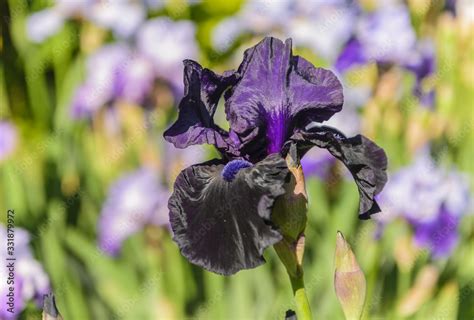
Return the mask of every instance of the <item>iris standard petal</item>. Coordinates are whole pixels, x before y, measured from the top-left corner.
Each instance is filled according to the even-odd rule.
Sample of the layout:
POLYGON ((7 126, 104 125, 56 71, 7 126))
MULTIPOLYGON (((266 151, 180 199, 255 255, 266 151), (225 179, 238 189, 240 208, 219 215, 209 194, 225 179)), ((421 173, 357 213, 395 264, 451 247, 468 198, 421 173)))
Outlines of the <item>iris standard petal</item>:
POLYGON ((272 224, 270 218, 273 204, 276 198, 285 192, 283 184, 289 179, 289 172, 285 161, 279 154, 273 154, 253 166, 248 167, 244 166, 229 179, 223 178, 224 162, 216 160, 192 166, 182 171, 176 180, 173 193, 169 201, 170 221, 174 235, 174 239, 183 254, 189 261, 210 271, 225 275, 230 275, 242 270, 256 267, 264 263, 263 250, 279 241, 283 238, 272 224))
POLYGON ((325 126, 318 126, 307 130, 300 130, 295 133, 287 143, 283 150, 288 150, 292 143, 296 143, 301 157, 312 147, 316 146, 327 149, 330 153, 344 163, 353 176, 357 185, 360 194, 359 213, 359 219, 368 219, 371 215, 381 211, 374 198, 382 189, 387 180, 387 158, 384 151, 373 142, 362 135, 358 135, 348 138, 336 129, 325 126))
POLYGON ((228 150, 230 146, 228 134, 214 123, 213 118, 219 98, 222 94, 236 79, 235 73, 228 72, 221 76, 216 74, 210 70, 203 68, 197 63, 191 60, 184 60, 184 66, 185 95, 180 103, 179 108, 179 115, 177 120, 164 134, 165 139, 169 142, 173 143, 177 148, 184 148, 191 145, 200 144, 212 144, 221 150, 228 150))
POLYGON ((266 145, 262 146, 268 154, 279 152, 287 138, 291 136, 300 119, 308 117, 314 121, 323 121, 328 119, 335 113, 341 110, 343 102, 342 86, 334 74, 330 71, 315 67, 303 58, 292 55, 292 44, 290 38, 284 43, 278 39, 267 37, 255 46, 247 50, 244 55, 244 59, 238 70, 239 82, 226 93, 226 114, 231 128, 237 134, 244 144, 250 140, 254 140, 256 129, 259 136, 264 136, 266 145), (253 138, 249 139, 250 134, 253 138))
POLYGON ((292 59, 292 71, 289 76, 290 77, 289 88, 287 94, 293 114, 298 114, 299 120, 300 127, 305 126, 309 122, 315 121, 320 122, 327 120, 341 110, 344 102, 342 85, 333 72, 322 68, 315 68, 310 62, 303 58, 295 55, 292 59))

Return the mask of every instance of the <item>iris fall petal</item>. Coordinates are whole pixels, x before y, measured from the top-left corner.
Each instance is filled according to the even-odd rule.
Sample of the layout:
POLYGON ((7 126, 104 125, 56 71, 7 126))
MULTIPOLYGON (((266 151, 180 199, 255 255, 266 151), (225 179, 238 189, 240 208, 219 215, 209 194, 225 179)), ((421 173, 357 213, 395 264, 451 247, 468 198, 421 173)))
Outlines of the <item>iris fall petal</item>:
POLYGON ((210 271, 225 275, 231 275, 242 269, 254 268, 265 262, 263 255, 264 249, 280 241, 282 237, 276 228, 271 224, 270 217, 274 200, 285 192, 283 185, 288 180, 289 172, 285 161, 279 154, 272 154, 260 162, 250 167, 242 167, 235 175, 231 181, 225 179, 222 174, 225 164, 219 160, 214 160, 201 164, 192 166, 182 171, 175 182, 174 191, 169 201, 170 221, 174 234, 174 238, 182 253, 189 261, 210 271))

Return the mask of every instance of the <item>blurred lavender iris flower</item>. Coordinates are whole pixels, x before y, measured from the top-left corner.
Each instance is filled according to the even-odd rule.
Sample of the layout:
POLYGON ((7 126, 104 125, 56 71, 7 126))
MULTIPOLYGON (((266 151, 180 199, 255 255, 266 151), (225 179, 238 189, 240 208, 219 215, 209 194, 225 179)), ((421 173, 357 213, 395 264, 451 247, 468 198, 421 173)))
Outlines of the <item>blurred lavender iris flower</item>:
POLYGON ((361 16, 356 27, 356 38, 361 44, 364 56, 369 60, 374 60, 381 63, 390 63, 403 64, 415 48, 416 44, 416 34, 411 24, 410 15, 407 7, 403 5, 391 5, 387 6, 381 6, 374 12, 361 16))
POLYGON ((87 74, 85 82, 77 89, 71 107, 71 113, 74 118, 81 118, 90 117, 104 105, 112 104, 116 101, 122 100, 134 104, 143 105, 151 95, 156 79, 163 79, 171 86, 174 92, 181 91, 182 85, 180 80, 182 76, 181 66, 183 58, 191 56, 196 57, 198 49, 194 38, 195 30, 194 25, 188 21, 179 21, 175 22, 167 18, 156 18, 143 24, 136 36, 138 45, 134 47, 122 42, 113 43, 100 48, 89 57, 87 63, 87 74))
POLYGON ((413 94, 420 99, 422 105, 428 107, 434 106, 435 92, 434 87, 428 88, 424 88, 424 80, 434 75, 436 68, 436 56, 434 43, 430 39, 425 39, 418 42, 416 49, 403 66, 404 67, 415 75, 415 85, 413 89, 413 94))
POLYGON ((54 6, 34 13, 27 19, 27 33, 29 38, 35 42, 42 42, 59 31, 67 20, 75 18, 80 18, 88 20, 102 27, 112 30, 117 37, 125 38, 130 36, 134 33, 144 20, 146 15, 146 8, 142 2, 138 2, 126 0, 109 1, 89 0, 56 0, 54 6))
POLYGON ((345 42, 349 39, 355 21, 358 8, 352 1, 338 0, 331 0, 293 1, 287 0, 272 2, 261 0, 249 0, 237 15, 224 20, 213 31, 212 39, 215 50, 224 51, 228 50, 237 38, 244 33, 264 35, 272 34, 277 35, 282 34, 293 38, 295 45, 310 48, 317 54, 331 61, 335 58, 345 42))
POLYGON ((92 54, 88 59, 86 67, 87 78, 83 84, 76 90, 71 109, 71 113, 74 118, 79 118, 91 116, 104 105, 110 102, 113 98, 115 93, 126 90, 119 87, 119 76, 124 74, 130 62, 131 54, 130 48, 126 45, 121 43, 117 43, 104 46, 92 54))
POLYGON ((194 24, 190 21, 183 20, 179 21, 174 21, 168 18, 157 18, 148 21, 141 27, 137 34, 137 50, 152 62, 154 71, 157 77, 167 80, 173 86, 176 91, 182 92, 183 88, 182 79, 182 61, 190 57, 196 58, 198 55, 198 47, 195 37, 196 30, 194 24))
POLYGON ((167 188, 162 186, 156 174, 153 170, 146 168, 142 168, 121 178, 112 185, 110 189, 105 203, 102 209, 98 226, 99 240, 99 247, 108 254, 116 256, 119 253, 125 240, 132 235, 143 229, 147 225, 153 225, 160 226, 168 224, 168 213, 166 205, 169 196, 169 192, 167 188))
POLYGON ((421 101, 423 105, 430 106, 434 103, 434 90, 423 91, 422 81, 434 73, 436 65, 434 46, 429 39, 417 40, 415 31, 412 25, 408 8, 404 5, 395 3, 384 6, 380 5, 374 12, 360 14, 358 18, 354 34, 339 55, 335 63, 335 67, 338 72, 343 73, 355 66, 368 63, 372 61, 381 64, 395 64, 410 71, 414 74, 416 81, 414 88, 414 93, 421 101))
POLYGON ((428 248, 435 258, 450 256, 458 241, 458 227, 460 220, 468 211, 471 205, 469 185, 466 177, 454 170, 448 170, 437 166, 425 150, 417 156, 416 161, 411 165, 400 170, 391 177, 384 190, 378 197, 383 212, 376 217, 383 225, 397 217, 402 217, 413 226, 415 234, 415 242, 420 246, 428 248))
POLYGON ((9 122, 5 121, 0 121, 0 161, 8 157, 14 150, 16 146, 17 142, 17 131, 13 124, 9 122))
POLYGON ((332 63, 342 48, 344 43, 348 40, 355 25, 359 9, 357 5, 353 1, 339 0, 327 0, 323 1, 319 0, 303 1, 296 1, 297 13, 286 27, 287 34, 294 39, 295 45, 306 47, 313 50, 316 54, 321 56, 332 63))
MULTIPOLYGON (((23 229, 16 227, 14 231, 14 238, 15 248, 14 255, 15 259, 14 284, 14 314, 7 311, 8 305, 7 305, 9 289, 10 285, 6 283, 9 276, 9 272, 5 264, 0 269, 0 277, 2 280, 0 284, 0 319, 17 319, 25 307, 27 302, 34 301, 38 307, 41 307, 43 295, 49 293, 50 289, 49 279, 42 266, 33 256, 29 246, 30 238, 28 232, 23 229)), ((5 225, 0 224, 0 239, 4 245, 7 243, 7 229, 5 225)), ((0 253, 0 257, 3 263, 9 263, 6 259, 10 257, 4 247, 0 253)))

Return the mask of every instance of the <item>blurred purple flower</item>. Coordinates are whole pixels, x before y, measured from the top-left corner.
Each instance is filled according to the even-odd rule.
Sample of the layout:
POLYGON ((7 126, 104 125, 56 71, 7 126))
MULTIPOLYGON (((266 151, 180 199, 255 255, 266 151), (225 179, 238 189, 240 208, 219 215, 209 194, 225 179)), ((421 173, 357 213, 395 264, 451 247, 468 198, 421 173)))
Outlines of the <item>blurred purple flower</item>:
POLYGON ((114 95, 123 99, 140 105, 150 93, 151 93, 155 79, 155 75, 152 62, 141 55, 137 53, 130 56, 124 66, 117 70, 115 85, 114 90, 114 95))
POLYGON ((345 48, 340 54, 336 63, 339 72, 343 72, 354 65, 363 64, 369 61, 374 61, 380 63, 392 63, 400 65, 404 65, 410 57, 416 46, 416 35, 411 23, 410 16, 408 10, 404 5, 399 4, 393 5, 381 6, 373 12, 361 14, 357 22, 354 37, 347 44, 345 48))
POLYGON ((53 6, 34 13, 27 18, 26 29, 28 37, 34 42, 38 43, 42 42, 59 31, 67 20, 76 17, 86 17, 89 8, 90 8, 98 1, 94 0, 77 0, 73 1, 69 0, 55 0, 53 6))
POLYGON ((17 142, 17 131, 13 124, 9 122, 5 121, 0 121, 0 161, 8 157, 14 150, 16 146, 17 142))
POLYGON ((272 2, 264 0, 252 0, 247 2, 237 15, 224 20, 214 28, 212 38, 214 49, 222 52, 228 50, 237 38, 244 33, 267 35, 272 34, 277 35, 282 34, 288 37, 292 37, 296 46, 303 46, 313 50, 317 54, 331 61, 335 58, 344 43, 349 39, 356 17, 357 7, 352 1, 336 0, 291 1, 287 0, 272 2))
POLYGON ((87 17, 92 21, 98 25, 112 30, 116 36, 124 38, 132 36, 145 19, 146 13, 146 9, 143 2, 139 1, 98 1, 91 6, 87 12, 87 17))
MULTIPOLYGON (((26 303, 33 300, 40 308, 43 295, 49 293, 50 289, 49 279, 42 266, 33 256, 29 247, 30 237, 26 230, 16 227, 14 233, 15 248, 14 255, 15 260, 14 293, 14 314, 7 311, 8 294, 10 285, 6 281, 9 276, 9 272, 5 264, 0 269, 0 277, 2 280, 0 284, 0 319, 17 319, 25 307, 26 303)), ((0 239, 3 243, 7 244, 7 229, 4 224, 0 224, 0 239)), ((1 250, 0 257, 3 262, 6 263, 9 256, 6 250, 1 250)))
POLYGON ((198 54, 198 48, 195 37, 195 25, 190 21, 174 21, 168 18, 156 18, 146 22, 140 29, 137 34, 137 50, 152 62, 157 77, 164 79, 173 85, 180 93, 183 89, 182 82, 183 72, 182 74, 183 60, 188 58, 195 59, 198 54))
POLYGON ((34 13, 27 19, 27 33, 29 38, 35 42, 42 42, 59 31, 67 20, 79 17, 90 21, 102 27, 112 30, 117 37, 123 38, 130 37, 134 33, 144 20, 146 15, 146 8, 145 3, 125 0, 119 1, 79 0, 56 0, 54 6, 34 13))
POLYGON ((362 14, 357 22, 355 33, 347 43, 335 62, 336 71, 343 73, 355 66, 372 62, 383 64, 395 64, 410 71, 415 75, 416 81, 413 90, 414 95, 420 99, 422 105, 431 107, 434 103, 434 89, 425 90, 422 84, 424 79, 435 73, 436 64, 435 47, 430 39, 417 40, 415 31, 411 23, 409 12, 405 5, 392 3, 385 6, 381 6, 373 12, 362 14))
POLYGON ((423 88, 423 80, 428 77, 432 76, 435 72, 436 68, 436 63, 435 44, 430 40, 426 39, 418 43, 417 48, 407 61, 405 63, 404 67, 415 75, 416 81, 413 91, 414 95, 419 98, 424 106, 430 107, 434 105, 434 87, 427 90, 423 88))
POLYGON ((51 36, 57 32, 64 24, 65 20, 65 16, 58 10, 54 8, 49 8, 32 14, 27 21, 27 33, 30 40, 37 43, 42 42, 47 38, 51 36))
POLYGON ((353 66, 367 63, 368 61, 367 57, 365 56, 361 42, 357 39, 353 37, 346 45, 344 49, 340 54, 336 62, 335 63, 335 67, 338 72, 343 72, 349 69, 353 66))
POLYGON ((148 8, 149 8, 152 10, 157 10, 162 8, 165 6, 166 2, 162 0, 144 0, 148 8))
POLYGON ((309 1, 297 1, 296 15, 291 19, 286 27, 287 34, 294 39, 296 46, 303 46, 313 50, 317 54, 332 62, 336 57, 340 51, 343 45, 350 37, 356 21, 359 9, 354 1, 338 0, 313 0, 309 1))
POLYGON ((212 42, 214 49, 220 52, 224 52, 230 49, 235 42, 242 34, 247 28, 243 20, 238 16, 233 16, 223 20, 213 29, 212 36, 212 42))
POLYGON ((461 217, 467 213, 471 204, 469 185, 466 177, 457 171, 437 167, 425 149, 417 158, 413 164, 400 170, 390 178, 385 188, 379 196, 382 212, 374 217, 384 225, 397 217, 401 217, 407 220, 413 227, 415 231, 415 240, 418 245, 429 248, 435 258, 449 256, 455 246, 458 235, 458 225, 461 217))
POLYGON ((104 105, 111 104, 117 100, 122 100, 134 104, 143 104, 152 92, 155 80, 162 79, 172 86, 173 92, 182 91, 182 62, 186 56, 197 56, 197 45, 194 38, 195 30, 193 24, 188 21, 179 21, 175 22, 167 18, 156 18, 143 24, 137 34, 137 46, 133 47, 123 42, 119 42, 107 45, 99 49, 88 58, 85 82, 77 90, 72 100, 71 111, 73 118, 79 118, 90 117, 104 105))
POLYGON ((421 222, 413 221, 412 224, 415 229, 415 242, 420 246, 430 248, 434 258, 440 258, 449 256, 456 246, 459 238, 457 230, 460 221, 459 217, 453 215, 443 208, 442 207, 436 219, 430 222, 421 222))
POLYGON ((434 43, 430 40, 426 39, 418 43, 417 48, 413 53, 407 60, 404 65, 407 69, 411 71, 415 74, 417 81, 434 74, 436 66, 435 47, 434 43))
POLYGON ((86 70, 87 77, 84 83, 79 87, 74 96, 71 108, 71 113, 74 118, 78 118, 91 116, 95 112, 102 106, 112 100, 117 88, 117 78, 122 69, 126 68, 129 62, 130 50, 125 44, 119 43, 104 46, 96 51, 88 58, 86 70))
POLYGON ((301 161, 301 163, 305 177, 317 177, 323 180, 327 179, 331 168, 336 162, 333 156, 325 149, 320 149, 314 148, 309 150, 305 156, 301 161))
POLYGON ((169 191, 166 187, 162 186, 155 172, 147 168, 142 168, 121 178, 112 185, 109 191, 108 196, 102 210, 98 226, 99 246, 106 253, 112 255, 116 255, 120 252, 123 242, 130 236, 140 231, 148 224, 160 226, 168 224, 168 215, 167 200, 169 196, 169 191))
POLYGON ((382 63, 390 63, 403 64, 415 48, 416 44, 416 35, 411 23, 409 12, 407 6, 401 5, 396 5, 380 6, 376 11, 361 17, 356 28, 356 37, 361 42, 364 54, 367 59, 376 61, 382 63))
POLYGON ((84 118, 89 117, 97 111, 103 104, 107 102, 107 95, 103 94, 103 92, 92 85, 87 83, 85 83, 78 88, 75 93, 71 107, 71 116, 76 119, 84 118))

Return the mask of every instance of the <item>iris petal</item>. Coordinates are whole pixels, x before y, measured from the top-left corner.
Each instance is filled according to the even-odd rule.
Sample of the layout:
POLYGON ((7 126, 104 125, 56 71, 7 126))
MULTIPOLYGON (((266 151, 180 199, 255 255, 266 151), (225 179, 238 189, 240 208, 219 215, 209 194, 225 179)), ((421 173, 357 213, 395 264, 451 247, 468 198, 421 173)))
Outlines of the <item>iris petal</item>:
POLYGON ((380 212, 380 209, 374 198, 381 191, 387 180, 387 158, 384 151, 373 142, 362 135, 358 135, 348 138, 336 129, 325 126, 318 126, 308 130, 299 130, 292 136, 289 142, 285 145, 284 150, 288 150, 292 143, 296 143, 301 158, 311 147, 316 146, 327 149, 330 153, 345 164, 353 176, 357 185, 360 197, 359 210, 359 219, 369 219, 371 214, 380 212))
POLYGON ((214 144, 219 150, 231 153, 232 148, 232 144, 227 132, 220 128, 214 123, 213 118, 219 99, 222 94, 232 83, 236 81, 236 76, 234 72, 228 72, 223 75, 218 75, 208 69, 202 67, 197 63, 191 60, 184 60, 184 66, 185 97, 180 101, 178 120, 165 132, 164 136, 167 141, 172 143, 178 148, 184 148, 191 145, 200 144, 214 144))
POLYGON ((274 244, 281 240, 282 236, 272 225, 270 219, 272 207, 276 198, 285 192, 283 185, 289 178, 289 172, 285 161, 279 154, 273 154, 253 166, 240 169, 231 181, 227 181, 221 176, 224 165, 223 161, 215 160, 201 164, 192 166, 182 171, 175 182, 174 191, 169 201, 170 221, 175 239, 182 253, 189 261, 210 271, 225 275, 231 275, 242 269, 254 268, 265 262, 262 255, 265 248, 274 244))
POLYGON ((254 47, 247 50, 244 55, 244 59, 238 70, 239 82, 226 93, 226 113, 231 127, 237 134, 244 144, 248 142, 255 142, 255 131, 258 130, 258 136, 264 136, 264 148, 268 154, 279 151, 287 139, 292 134, 295 127, 299 126, 299 120, 304 118, 320 122, 328 119, 335 113, 341 110, 343 102, 342 86, 334 74, 327 70, 315 67, 306 60, 298 56, 293 56, 291 48, 292 44, 289 39, 284 43, 276 38, 267 37, 254 47))

